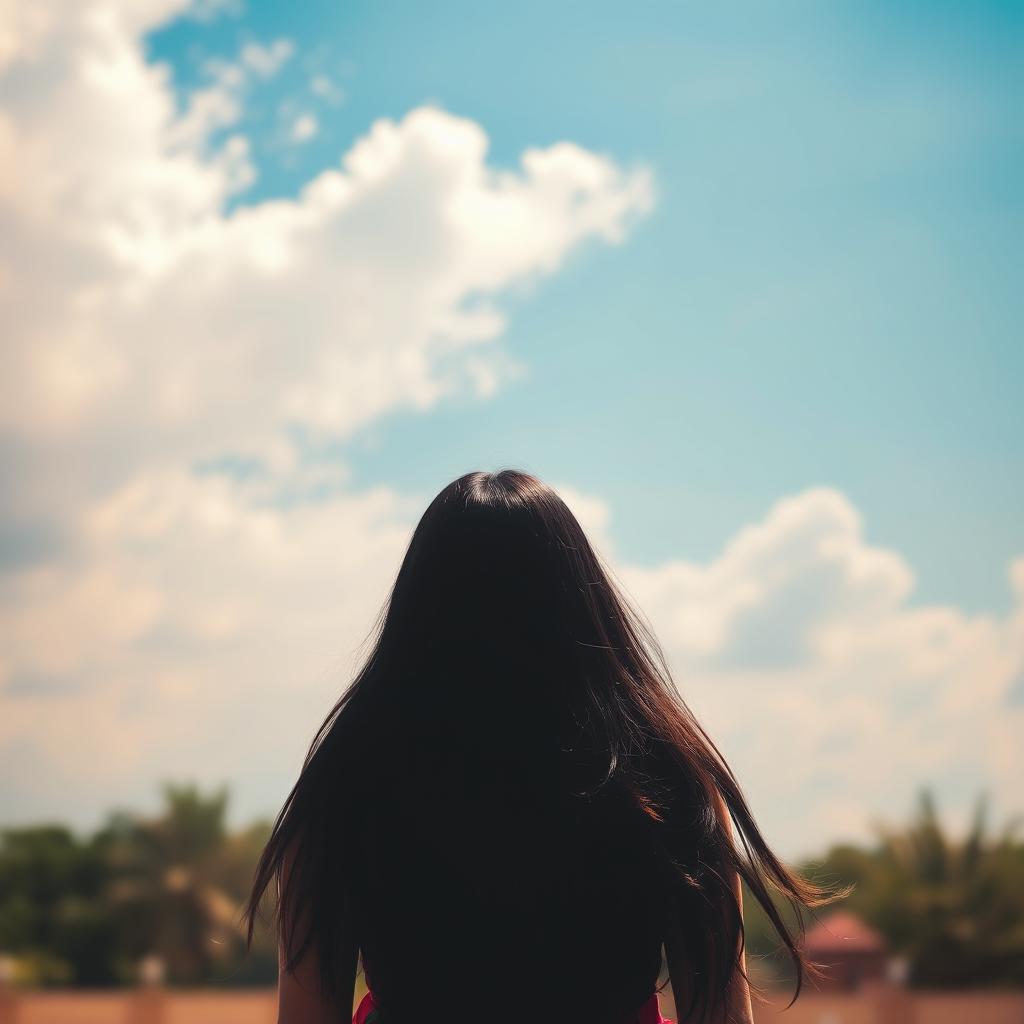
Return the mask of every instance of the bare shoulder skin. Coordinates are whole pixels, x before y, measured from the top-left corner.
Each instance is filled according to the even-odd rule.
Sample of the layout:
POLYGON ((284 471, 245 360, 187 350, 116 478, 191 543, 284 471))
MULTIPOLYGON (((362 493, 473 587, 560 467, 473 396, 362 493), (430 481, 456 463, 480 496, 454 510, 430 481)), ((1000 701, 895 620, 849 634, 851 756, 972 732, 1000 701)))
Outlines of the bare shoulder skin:
MULTIPOLYGON (((728 997, 724 1006, 719 1007, 711 1020, 713 1024, 753 1024, 754 1020, 749 985, 738 969, 734 974, 728 997)), ((692 973, 688 968, 683 950, 675 934, 670 934, 665 941, 666 957, 676 1008, 686 1007, 688 1000, 688 985, 692 983, 692 973)), ((726 806, 720 795, 716 794, 716 802, 718 813, 730 837, 733 838, 733 826, 726 806)), ((738 872, 733 872, 733 889, 742 915, 742 880, 738 872)), ((739 967, 746 971, 745 952, 740 956, 739 967)))

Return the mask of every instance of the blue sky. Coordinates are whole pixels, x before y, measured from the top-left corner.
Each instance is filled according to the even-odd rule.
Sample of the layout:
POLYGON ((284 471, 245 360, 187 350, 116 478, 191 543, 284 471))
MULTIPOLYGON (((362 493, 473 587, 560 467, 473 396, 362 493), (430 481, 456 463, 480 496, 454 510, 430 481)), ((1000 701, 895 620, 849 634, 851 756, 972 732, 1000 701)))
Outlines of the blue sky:
POLYGON ((201 80, 203 60, 233 55, 242 39, 292 38, 300 56, 262 89, 246 111, 260 177, 236 204, 295 194, 300 183, 337 159, 373 122, 429 101, 480 123, 490 136, 490 163, 514 168, 522 149, 569 139, 627 165, 642 161, 655 171, 659 203, 622 247, 575 251, 557 277, 502 302, 513 314, 504 341, 526 371, 487 400, 456 397, 428 413, 399 412, 362 430, 343 453, 359 483, 393 482, 424 496, 465 468, 516 464, 603 495, 612 506, 614 537, 621 553, 637 562, 711 557, 738 525, 760 516, 779 494, 818 484, 835 485, 856 501, 872 541, 901 550, 919 575, 915 600, 1000 611, 1010 604, 1004 565, 1024 544, 1024 432, 1021 258, 1024 137, 1018 102, 1024 88, 1024 4, 970 4, 590 5, 588 11, 528 2, 500 10, 482 4, 254 3, 240 16, 206 24, 183 18, 149 37, 151 59, 170 61, 182 96, 201 80), (300 150, 275 143, 275 111, 288 100, 316 114, 321 132, 300 150), (340 105, 309 95, 308 79, 323 72, 345 92, 340 105))

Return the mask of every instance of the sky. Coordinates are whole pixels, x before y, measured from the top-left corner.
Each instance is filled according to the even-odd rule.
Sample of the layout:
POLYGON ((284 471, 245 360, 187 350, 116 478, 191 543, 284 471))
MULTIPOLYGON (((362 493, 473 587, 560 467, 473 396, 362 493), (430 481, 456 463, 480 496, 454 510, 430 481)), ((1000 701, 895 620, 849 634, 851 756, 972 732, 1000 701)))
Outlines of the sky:
POLYGON ((155 809, 162 778, 230 784, 235 822, 277 812, 319 722, 347 681, 418 515, 443 484, 468 469, 527 468, 564 495, 664 644, 680 689, 727 755, 770 842, 789 857, 871 837, 874 822, 903 820, 925 784, 955 825, 985 790, 997 819, 1023 811, 1024 641, 1024 353, 1021 348, 1024 6, 1017 4, 667 4, 519 5, 128 0, 0 2, 0 299, 4 323, 0 413, 0 823, 62 820, 91 828, 115 807, 155 809))

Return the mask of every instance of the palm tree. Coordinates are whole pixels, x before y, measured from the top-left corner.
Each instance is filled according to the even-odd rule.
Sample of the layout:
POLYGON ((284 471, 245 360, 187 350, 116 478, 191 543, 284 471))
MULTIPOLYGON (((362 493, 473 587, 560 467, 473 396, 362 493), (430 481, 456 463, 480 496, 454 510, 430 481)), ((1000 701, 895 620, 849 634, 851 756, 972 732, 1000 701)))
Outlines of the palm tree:
POLYGON ((960 988, 1024 983, 1024 847, 1015 838, 1023 819, 1012 818, 993 840, 988 833, 988 799, 983 793, 976 801, 968 834, 958 843, 947 834, 939 817, 932 793, 926 788, 919 793, 916 815, 909 826, 899 830, 876 822, 880 845, 871 852, 833 850, 827 865, 858 884, 847 905, 886 935, 894 950, 907 956, 911 986, 960 988))
POLYGON ((119 911, 127 954, 135 960, 152 953, 162 958, 170 981, 197 984, 209 980, 218 961, 236 959, 243 946, 242 932, 235 919, 240 900, 230 892, 234 865, 224 854, 232 848, 224 822, 228 791, 223 787, 207 798, 192 784, 179 785, 164 784, 165 811, 154 820, 122 819, 110 825, 105 844, 114 875, 108 894, 119 911))

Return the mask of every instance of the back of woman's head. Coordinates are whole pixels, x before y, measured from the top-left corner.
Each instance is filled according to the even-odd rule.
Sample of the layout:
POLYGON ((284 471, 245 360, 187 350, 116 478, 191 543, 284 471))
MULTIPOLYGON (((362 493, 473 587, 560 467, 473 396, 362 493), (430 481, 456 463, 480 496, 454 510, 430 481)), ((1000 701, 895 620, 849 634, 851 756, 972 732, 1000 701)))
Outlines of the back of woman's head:
POLYGON ((581 627, 571 619, 579 603, 578 588, 587 574, 572 551, 588 545, 576 521, 552 490, 526 474, 508 471, 498 474, 472 473, 455 480, 432 501, 415 530, 393 588, 376 648, 379 668, 401 698, 396 709, 401 718, 428 732, 439 725, 462 728, 467 739, 487 742, 490 734, 508 734, 510 725, 538 724, 545 721, 537 702, 550 702, 555 688, 568 682, 567 659, 571 656, 573 632, 581 627))
POLYGON ((716 1008, 737 969, 744 926, 729 879, 737 870, 764 908, 797 966, 798 990, 805 972, 815 973, 771 897, 769 886, 790 902, 802 933, 802 909, 836 899, 790 871, 768 848, 724 759, 681 699, 654 635, 614 582, 573 514, 553 489, 529 473, 466 473, 444 488, 430 504, 414 531, 364 665, 321 726, 261 858, 247 911, 250 941, 262 894, 272 880, 282 881, 286 851, 292 864, 277 906, 277 931, 293 965, 316 943, 326 989, 332 990, 341 928, 355 928, 372 985, 399 1024, 454 985, 477 1003, 489 991, 500 992, 500 1004, 488 1003, 489 1020, 543 1020, 542 1001, 555 1020, 571 1006, 592 1022, 620 1020, 658 969, 665 928, 676 926, 694 974, 691 1011, 699 1016, 716 1008), (310 924, 302 935, 290 926, 300 916, 310 924), (744 851, 730 838, 733 821, 744 851))
POLYGON ((555 491, 532 475, 508 469, 497 473, 476 472, 464 475, 445 487, 430 504, 413 534, 390 597, 374 653, 378 695, 387 692, 395 717, 430 739, 438 728, 457 732, 464 741, 520 753, 527 762, 538 752, 530 742, 552 737, 554 729, 591 712, 590 731, 610 730, 605 746, 610 760, 618 755, 621 728, 643 727, 622 696, 622 671, 634 672, 628 617, 578 521, 555 491))

